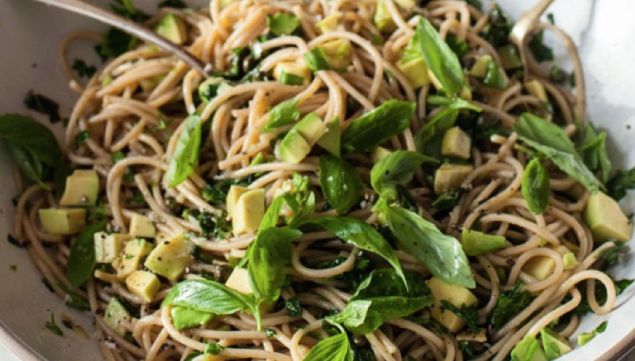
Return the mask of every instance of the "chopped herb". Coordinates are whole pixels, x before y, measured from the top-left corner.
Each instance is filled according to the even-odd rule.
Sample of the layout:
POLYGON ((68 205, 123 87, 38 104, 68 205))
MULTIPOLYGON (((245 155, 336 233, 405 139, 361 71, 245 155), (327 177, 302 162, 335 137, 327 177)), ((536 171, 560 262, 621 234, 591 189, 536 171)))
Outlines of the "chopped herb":
POLYGON ((18 270, 18 266, 16 265, 12 265, 11 264, 10 269, 15 272, 16 271, 18 270))
POLYGON ((555 83, 559 84, 563 84, 566 80, 568 76, 568 75, 563 69, 555 65, 551 67, 550 72, 550 79, 555 83))
POLYGON ((122 151, 118 151, 116 152, 111 154, 111 159, 113 163, 117 163, 122 160, 125 159, 125 156, 122 151))
POLYGON ((63 331, 56 325, 54 315, 55 314, 51 313, 51 319, 45 325, 45 327, 56 335, 63 337, 63 331))
POLYGON ((606 186, 608 190, 608 194, 613 198, 618 201, 624 198, 629 190, 635 189, 635 167, 631 169, 624 171, 618 170, 613 176, 607 183, 606 186))
POLYGON ((460 318, 465 321, 468 328, 473 332, 479 332, 480 328, 478 325, 479 316, 476 307, 472 306, 469 307, 465 305, 458 307, 446 300, 441 300, 441 304, 444 309, 453 313, 460 318))
POLYGON ((583 346, 589 342, 596 336, 601 333, 605 332, 606 329, 608 324, 608 321, 603 321, 596 329, 589 333, 581 333, 578 337, 578 342, 579 346, 583 346))
POLYGON ((88 65, 84 60, 80 59, 76 59, 72 65, 72 69, 81 77, 91 78, 95 73, 96 71, 96 67, 92 65, 88 65))
POLYGON ((457 206, 460 202, 462 197, 466 190, 462 188, 457 188, 459 189, 452 190, 442 194, 432 203, 432 207, 433 207, 440 211, 447 211, 452 209, 457 206))
POLYGON ((213 239, 220 240, 226 239, 230 237, 232 233, 232 228, 231 224, 225 217, 221 216, 215 216, 209 213, 205 212, 201 212, 198 217, 198 222, 202 232, 202 237, 212 237, 213 239))
POLYGON ((481 36, 495 48, 499 48, 509 43, 509 35, 513 26, 513 24, 505 15, 500 7, 497 4, 491 12, 488 25, 482 30, 481 36))
POLYGON ((136 47, 138 43, 138 39, 127 33, 115 28, 109 28, 102 36, 102 43, 95 48, 99 55, 105 60, 116 57, 136 47))
POLYGON ((546 15, 548 21, 553 25, 555 25, 555 17, 553 13, 549 13, 548 15, 547 13, 547 17, 546 15))
MULTIPOLYGON (((604 285, 600 282, 596 282, 595 287, 595 298, 597 303, 601 305, 605 304, 607 297, 607 291, 604 285)), ((582 315, 593 312, 589 304, 588 300, 586 296, 586 290, 583 290, 582 295, 582 299, 578 307, 573 311, 578 314, 582 315)), ((629 279, 623 279, 618 281, 613 280, 615 287, 617 296, 624 292, 635 280, 629 279)), ((562 302, 566 302, 571 298, 569 296, 562 302)))
POLYGON ((49 281, 45 278, 42 278, 41 281, 44 285, 49 291, 49 292, 53 293, 55 292, 49 281))
POLYGON ((148 19, 149 16, 135 8, 132 4, 132 0, 112 0, 110 6, 113 11, 114 12, 119 15, 135 22, 142 22, 148 19))
POLYGON ((183 0, 165 0, 158 4, 159 9, 160 8, 166 7, 171 8, 187 8, 187 4, 184 3, 183 0))
POLYGON ((554 57, 553 50, 549 47, 544 44, 544 31, 539 31, 541 32, 536 33, 529 43, 528 46, 536 61, 538 62, 553 61, 554 57))
POLYGON ((277 332, 275 330, 271 329, 265 329, 265 333, 267 337, 268 338, 272 338, 276 336, 277 336, 277 332))
POLYGON ((283 84, 288 85, 302 85, 304 82, 304 78, 293 74, 282 71, 280 75, 279 81, 283 84))
POLYGON ((59 107, 58 103, 43 95, 36 93, 30 90, 24 99, 24 104, 27 108, 42 114, 47 115, 51 123, 56 123, 61 120, 59 112, 59 107))
POLYGON ((531 293, 522 290, 522 284, 518 282, 513 289, 502 292, 498 300, 497 304, 492 313, 491 323, 494 329, 499 329, 509 320, 531 304, 534 298, 531 293))
POLYGON ((628 247, 625 247, 626 243, 622 242, 614 242, 615 246, 607 249, 603 251, 600 255, 600 259, 606 260, 608 268, 620 263, 624 263, 626 260, 630 251, 628 247))
POLYGON ((303 311, 302 308, 300 300, 298 297, 294 297, 285 300, 285 306, 288 311, 289 316, 292 317, 297 317, 301 316, 303 311))
POLYGON ((448 34, 446 41, 449 46, 457 55, 459 59, 466 55, 471 49, 470 45, 465 41, 459 39, 456 35, 452 34, 448 34))
POLYGON ((86 142, 90 137, 90 132, 87 130, 86 130, 78 133, 75 137, 75 144, 78 148, 85 144, 86 142))
POLYGON ((330 68, 329 64, 326 58, 322 49, 318 47, 311 49, 309 53, 305 53, 304 56, 305 61, 309 67, 312 71, 329 70, 330 68))
POLYGON ((27 244, 17 240, 17 239, 10 234, 7 235, 7 240, 8 242, 16 247, 21 248, 25 248, 27 244))
POLYGON ((211 204, 214 205, 220 205, 225 203, 229 190, 232 185, 246 186, 249 184, 243 179, 224 179, 205 186, 202 191, 203 198, 211 204))
POLYGON ((205 350, 205 354, 208 355, 208 354, 213 355, 217 355, 225 348, 215 343, 208 343, 205 350))

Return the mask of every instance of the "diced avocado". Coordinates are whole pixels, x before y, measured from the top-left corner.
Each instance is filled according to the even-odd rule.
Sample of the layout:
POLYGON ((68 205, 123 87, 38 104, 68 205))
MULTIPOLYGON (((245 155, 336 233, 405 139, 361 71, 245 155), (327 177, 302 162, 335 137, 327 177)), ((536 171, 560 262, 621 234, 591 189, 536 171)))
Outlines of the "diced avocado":
POLYGON ((565 270, 569 270, 573 269, 577 267, 579 263, 574 253, 570 252, 569 252, 562 256, 564 257, 563 258, 564 268, 565 270))
POLYGON ((496 62, 490 61, 488 65, 486 74, 483 80, 483 84, 486 86, 501 89, 505 89, 507 86, 507 80, 504 71, 502 71, 496 62))
POLYGON ((97 172, 94 170, 75 170, 72 175, 66 178, 66 187, 63 195, 60 200, 60 206, 80 206, 95 205, 97 201, 99 190, 99 178, 97 172))
POLYGON ((134 239, 126 243, 124 247, 124 251, 116 268, 117 272, 117 277, 121 279, 126 278, 140 267, 142 259, 151 253, 154 245, 142 239, 134 239))
POLYGON ((226 208, 228 215, 232 215, 236 204, 241 196, 249 190, 249 188, 233 185, 232 185, 228 193, 226 200, 226 208))
POLYGON ((267 160, 262 152, 259 152, 256 157, 254 157, 250 163, 250 165, 256 165, 263 164, 267 162, 267 160))
POLYGON ((154 274, 147 271, 137 270, 128 276, 125 281, 127 287, 130 292, 148 302, 151 302, 161 286, 161 283, 158 277, 154 274))
POLYGON ((351 63, 351 47, 349 43, 345 40, 341 39, 329 41, 319 46, 323 53, 331 69, 340 70, 345 70, 351 63))
POLYGON ((474 169, 475 168, 471 165, 444 164, 436 172, 434 183, 434 190, 436 194, 441 194, 461 187, 461 184, 474 169))
POLYGON ((108 306, 104 314, 104 322, 114 331, 121 336, 125 336, 126 332, 125 324, 130 322, 132 318, 127 310, 116 297, 112 297, 109 302, 108 306))
POLYGON ((194 244, 185 238, 183 234, 179 234, 174 237, 157 245, 144 262, 144 266, 153 272, 166 278, 171 281, 176 281, 181 275, 192 259, 191 255, 194 247, 194 244))
POLYGON ((106 87, 107 86, 111 83, 112 83, 113 79, 111 75, 110 74, 106 74, 103 78, 102 83, 102 87, 106 87))
POLYGON ((274 67, 273 74, 274 78, 278 81, 282 83, 288 83, 282 79, 285 74, 291 75, 302 79, 301 85, 305 85, 310 83, 312 77, 312 73, 311 69, 307 66, 301 63, 297 62, 280 62, 274 67))
POLYGON ((155 32, 171 41, 176 44, 180 45, 186 42, 187 38, 187 33, 186 26, 183 20, 179 18, 175 15, 171 13, 167 13, 163 18, 158 24, 155 28, 155 32))
POLYGON ((251 190, 240 196, 232 213, 232 225, 234 234, 238 235, 257 231, 264 216, 265 210, 265 193, 263 188, 251 190))
POLYGON ((155 88, 164 80, 166 76, 164 75, 157 75, 149 78, 145 78, 139 81, 139 85, 140 85, 143 91, 147 93, 152 91, 155 88))
POLYGON ((376 147, 371 153, 370 158, 371 156, 371 161, 375 164, 379 163, 382 159, 393 153, 389 150, 380 146, 376 147))
POLYGON ((327 129, 323 136, 318 140, 317 144, 324 149, 333 155, 337 157, 341 156, 341 132, 339 119, 337 117, 325 125, 327 129))
POLYGON ((320 21, 316 24, 316 27, 321 30, 322 33, 326 33, 331 31, 337 31, 339 22, 343 14, 339 13, 335 13, 326 17, 320 21))
POLYGON ((489 64, 492 60, 491 56, 489 55, 485 55, 478 59, 477 61, 471 69, 469 73, 471 75, 478 78, 484 78, 487 72, 487 69, 489 64))
POLYGON ((583 346, 585 345, 593 339, 596 335, 595 333, 586 333, 586 332, 578 335, 578 344, 579 346, 583 346))
POLYGON ((452 157, 460 158, 465 159, 469 159, 471 155, 471 140, 467 133, 464 132, 461 128, 457 127, 453 127, 446 131, 443 137, 441 151, 442 155, 452 157))
POLYGON ((584 218, 585 222, 589 227, 594 237, 594 241, 601 242, 611 239, 625 242, 631 239, 633 232, 633 224, 625 215, 616 201, 608 196, 604 192, 598 192, 591 195, 584 210, 584 218))
POLYGON ((516 47, 510 44, 497 49, 498 54, 504 69, 507 70, 511 70, 519 68, 523 66, 521 58, 516 47))
POLYGON ((435 88, 435 89, 439 90, 443 89, 443 86, 439 80, 436 76, 432 71, 428 69, 428 76, 432 84, 435 88))
POLYGON ((38 211, 41 224, 46 232, 50 234, 63 235, 73 235, 82 231, 86 225, 86 209, 72 208, 65 209, 41 209, 38 211))
POLYGON ((409 84, 415 89, 420 88, 428 84, 430 84, 431 80, 428 74, 428 68, 422 56, 417 53, 415 57, 407 52, 398 60, 396 65, 397 67, 407 79, 409 84))
MULTIPOLYGON (((553 274, 556 266, 555 262, 551 257, 543 256, 538 256, 533 258, 526 262, 522 269, 526 273, 540 281, 545 279, 553 274)), ((562 245, 557 247, 549 247, 557 252, 562 255, 569 253, 568 249, 562 245)))
POLYGON ((526 336, 512 349, 511 354, 512 360, 535 361, 548 361, 536 338, 533 336, 526 336))
POLYGON ((567 340, 555 332, 547 328, 543 328, 540 333, 543 347, 545 355, 548 360, 553 360, 571 351, 572 349, 567 340))
POLYGON ((539 99, 544 102, 548 102, 548 97, 545 89, 543 85, 537 80, 532 80, 525 83, 525 87, 529 94, 533 95, 539 99))
MULTIPOLYGON (((253 294, 253 291, 250 285, 249 278, 248 270, 244 268, 236 267, 232 272, 230 276, 227 280, 225 284, 228 287, 241 293, 246 295, 253 294)), ((262 313, 267 313, 272 310, 274 305, 267 305, 264 301, 261 305, 260 309, 262 313)))
POLYGON ((473 96, 471 88, 467 85, 460 90, 459 97, 465 100, 470 101, 473 99, 473 96))
POLYGON ((491 235, 476 231, 464 228, 462 233, 461 242, 463 249, 468 256, 475 256, 491 252, 505 248, 506 242, 506 238, 502 236, 491 235))
POLYGON ((214 316, 213 314, 179 306, 172 307, 170 312, 174 326, 179 330, 187 329, 192 327, 203 326, 211 320, 214 316))
POLYGON ((373 21, 377 29, 382 33, 387 34, 391 33, 396 30, 397 27, 390 13, 384 0, 378 0, 377 5, 374 16, 373 21))
POLYGON ((311 151, 311 147, 298 131, 293 127, 285 136, 281 142, 279 148, 280 158, 285 162, 295 164, 299 164, 311 151))
POLYGON ((321 137, 327 132, 327 128, 322 119, 314 113, 310 113, 297 123, 294 127, 302 136, 311 147, 316 144, 321 137))
POLYGON ((449 284, 435 277, 426 282, 435 300, 435 302, 431 309, 431 314, 432 318, 444 326, 452 333, 456 333, 462 329, 465 325, 465 321, 455 314, 442 308, 441 301, 446 300, 457 307, 465 306, 470 307, 476 304, 478 300, 467 288, 457 285, 449 284))
POLYGON ((119 256, 123 249, 125 243, 129 241, 132 237, 128 235, 120 234, 108 234, 104 232, 97 232, 94 236, 95 254, 97 263, 111 263, 119 256))
POLYGON ((130 225, 130 235, 134 237, 151 238, 155 237, 156 233, 156 229, 150 218, 139 214, 133 214, 131 218, 130 225))
POLYGON ((198 88, 199 97, 206 102, 210 102, 214 98, 219 95, 227 91, 233 87, 226 82, 225 82, 223 78, 215 77, 210 77, 201 83, 198 88))

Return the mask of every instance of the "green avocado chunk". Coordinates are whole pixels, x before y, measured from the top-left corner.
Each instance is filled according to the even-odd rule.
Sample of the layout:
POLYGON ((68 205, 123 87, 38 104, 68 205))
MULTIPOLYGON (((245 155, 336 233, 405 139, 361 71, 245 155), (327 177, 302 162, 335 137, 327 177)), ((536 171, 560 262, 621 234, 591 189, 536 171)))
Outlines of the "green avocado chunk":
POLYGON ((179 306, 174 306, 171 310, 171 315, 174 326, 179 330, 205 325, 208 322, 215 316, 210 313, 203 312, 188 308, 179 306))
POLYGON ((464 228, 462 234, 461 243, 465 253, 469 256, 475 256, 488 253, 505 248, 506 237, 501 236, 491 235, 476 231, 464 228))
POLYGON ((526 336, 515 346, 511 353, 512 360, 517 361, 548 361, 539 343, 535 337, 531 336, 526 336))
POLYGON ((187 34, 186 27, 184 21, 173 14, 169 13, 170 14, 165 15, 155 28, 155 32, 160 35, 166 38, 176 44, 180 45, 184 43, 187 39, 187 34))
POLYGON ((611 239, 625 242, 631 239, 633 231, 633 225, 623 212, 616 201, 600 191, 591 195, 584 210, 584 221, 589 227, 594 237, 594 241, 601 242, 611 239))
POLYGON ((561 336, 555 332, 549 329, 541 329, 541 338, 545 355, 547 359, 552 360, 557 358, 571 351, 572 349, 566 340, 561 336))

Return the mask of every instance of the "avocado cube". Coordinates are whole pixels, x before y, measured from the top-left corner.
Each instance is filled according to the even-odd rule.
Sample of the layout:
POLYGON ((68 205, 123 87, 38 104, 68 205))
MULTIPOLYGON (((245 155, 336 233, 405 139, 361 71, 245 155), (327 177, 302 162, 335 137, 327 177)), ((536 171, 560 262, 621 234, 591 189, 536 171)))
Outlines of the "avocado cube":
POLYGON ((337 117, 326 124, 326 131, 323 135, 318 141, 317 144, 324 149, 333 155, 337 157, 341 156, 341 132, 339 119, 337 117))
POLYGON ((155 237, 156 233, 156 229, 150 218, 139 214, 133 214, 131 218, 130 225, 130 235, 134 237, 151 238, 155 237))
POLYGON ((545 89, 543 85, 537 80, 532 80, 525 83, 525 88, 528 92, 532 96, 536 97, 543 102, 549 102, 548 97, 545 89))
POLYGON ((563 260, 564 268, 565 270, 569 270, 573 269, 577 267, 579 263, 574 253, 570 252, 569 252, 564 255, 563 256, 563 260))
POLYGON ((457 285, 448 284, 435 276, 426 282, 435 300, 435 302, 431 309, 431 314, 432 318, 447 328, 450 332, 455 333, 459 332, 465 325, 465 321, 450 311, 443 308, 441 304, 441 300, 445 300, 457 307, 467 306, 468 307, 474 306, 479 300, 467 288, 457 285))
POLYGON ((288 74, 302 79, 302 85, 306 85, 310 83, 312 78, 312 72, 309 67, 302 63, 294 62, 280 62, 274 67, 273 74, 274 78, 278 81, 282 83, 283 74, 288 74))
MULTIPOLYGON (((248 270, 244 268, 236 267, 232 272, 230 276, 227 280, 225 284, 228 287, 243 294, 247 295, 254 294, 250 284, 248 270)), ((268 305, 263 302, 260 307, 261 313, 267 313, 271 311, 275 305, 268 305)))
POLYGON ((600 243, 607 240, 612 239, 625 242, 631 239, 633 232, 633 224, 625 215, 616 201, 602 192, 598 192, 591 195, 585 207, 583 216, 585 222, 590 229, 596 242, 600 243))
POLYGON ((132 237, 128 235, 120 234, 108 234, 104 232, 97 232, 94 236, 95 255, 97 263, 112 263, 119 255, 122 251, 125 243, 129 241, 132 237))
MULTIPOLYGON (((150 243, 142 239, 135 239, 127 242, 125 245, 123 254, 117 263, 119 267, 116 267, 117 273, 117 277, 121 279, 126 278, 140 267, 142 259, 150 254, 154 246, 150 243)), ((116 264, 113 260, 113 266, 116 264)))
POLYGON ((463 182, 475 168, 471 165, 444 164, 437 170, 434 181, 434 190, 436 194, 442 194, 452 190, 460 188, 463 182))
POLYGON ((407 53, 396 63, 397 67, 407 79, 409 84, 415 89, 421 88, 426 85, 430 84, 431 80, 428 74, 428 68, 422 56, 418 54, 415 57, 407 53))
POLYGON ((50 234, 61 235, 73 235, 82 231, 86 225, 86 209, 75 208, 59 209, 54 209, 41 209, 38 211, 41 224, 46 232, 50 234))
POLYGON ((483 78, 486 76, 489 64, 492 60, 491 56, 489 55, 485 55, 478 59, 477 61, 471 69, 469 73, 471 75, 478 78, 483 78))
POLYGON ((155 88, 164 80, 166 76, 162 74, 154 76, 148 78, 140 79, 139 84, 144 92, 148 93, 150 92, 155 88))
POLYGON ((280 144, 279 150, 280 158, 285 162, 293 164, 299 164, 311 151, 311 147, 298 131, 296 128, 292 128, 284 137, 280 144))
POLYGON ((153 272, 166 278, 171 281, 176 281, 184 271, 192 259, 191 255, 194 247, 194 244, 185 238, 183 234, 180 234, 167 241, 160 243, 149 255, 143 265, 153 272))
POLYGON ((567 341, 567 340, 555 332, 547 328, 543 328, 540 333, 543 347, 545 355, 548 360, 553 360, 573 350, 567 341))
POLYGON ((187 40, 187 32, 185 22, 172 13, 168 13, 163 17, 159 23, 155 28, 155 32, 160 35, 164 37, 174 43, 180 45, 184 44, 187 40))
POLYGON ((476 231, 471 230, 464 228, 462 232, 461 243, 463 249, 468 256, 475 256, 492 252, 505 248, 506 242, 506 238, 502 236, 491 235, 476 231))
POLYGON ((336 40, 328 41, 319 46, 323 53, 325 58, 328 63, 330 68, 338 70, 345 70, 351 63, 352 56, 351 53, 351 47, 349 43, 345 40, 341 39, 336 40))
POLYGON ((173 306, 170 311, 172 321, 177 330, 181 330, 189 328, 198 326, 202 326, 209 322, 214 316, 213 314, 179 306, 173 306))
POLYGON ((109 302, 108 306, 105 312, 103 320, 112 330, 121 336, 125 336, 127 330, 126 329, 125 324, 130 322, 132 318, 127 310, 116 297, 112 297, 109 302))
POLYGON ((245 193, 249 191, 249 188, 233 185, 232 185, 228 193, 226 200, 226 208, 227 212, 231 215, 239 198, 245 193))
POLYGON ((161 286, 161 283, 158 277, 154 274, 147 271, 137 270, 128 276, 125 281, 127 287, 130 292, 147 302, 151 302, 161 286))
MULTIPOLYGON (((556 266, 555 261, 551 257, 543 256, 538 256, 532 258, 524 264, 522 270, 526 273, 540 281, 545 279, 552 275, 554 271, 556 266)), ((569 253, 568 249, 563 246, 559 246, 555 247, 548 247, 563 255, 569 253)))
POLYGON ((265 209, 265 193, 263 188, 251 190, 245 193, 240 197, 232 214, 232 225, 234 234, 238 235, 257 231, 264 217, 265 209))
POLYGON ((331 32, 333 31, 337 31, 338 29, 339 22, 343 14, 339 13, 335 13, 326 17, 317 23, 316 26, 323 33, 331 32))
POLYGON ((519 68, 523 66, 523 63, 521 58, 516 47, 510 44, 496 49, 504 69, 507 70, 511 70, 519 68))
POLYGON ((327 128, 322 119, 314 113, 310 113, 294 126, 293 128, 297 130, 311 147, 316 144, 321 137, 327 132, 327 128))
POLYGON ((511 356, 512 360, 535 361, 548 361, 539 343, 534 336, 528 335, 519 342, 514 348, 511 352, 511 356))
POLYGON ((469 159, 471 155, 471 140, 469 136, 462 129, 458 127, 453 127, 446 131, 443 137, 442 142, 442 146, 441 151, 442 155, 450 157, 454 157, 464 159, 469 159))
POLYGON ((374 149, 371 153, 370 158, 371 156, 371 161, 375 164, 379 163, 382 159, 392 154, 392 152, 384 147, 378 146, 378 147, 374 149))
POLYGON ((99 190, 99 178, 97 172, 94 170, 75 170, 72 175, 66 178, 66 188, 60 200, 60 206, 66 206, 95 205, 97 201, 99 190))
POLYGON ((373 21, 377 29, 382 33, 387 34, 391 33, 395 31, 397 27, 390 13, 384 0, 378 0, 377 5, 373 19, 373 21))

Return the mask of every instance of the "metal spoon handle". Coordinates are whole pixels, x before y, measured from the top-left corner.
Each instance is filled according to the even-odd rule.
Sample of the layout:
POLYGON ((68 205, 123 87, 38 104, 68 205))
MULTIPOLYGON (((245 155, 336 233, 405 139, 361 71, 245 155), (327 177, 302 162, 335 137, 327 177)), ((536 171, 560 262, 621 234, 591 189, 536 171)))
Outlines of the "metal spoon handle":
POLYGON ((536 5, 523 14, 519 20, 517 21, 512 30, 510 36, 511 41, 515 43, 517 46, 521 46, 524 39, 527 34, 533 25, 538 21, 541 16, 546 10, 555 0, 540 0, 536 5))
POLYGON ((209 75, 205 69, 205 64, 199 59, 179 45, 177 45, 160 35, 140 25, 100 8, 84 2, 80 0, 36 0, 36 1, 77 13, 97 20, 117 28, 138 38, 153 44, 164 50, 174 54, 191 67, 207 77, 209 75))

